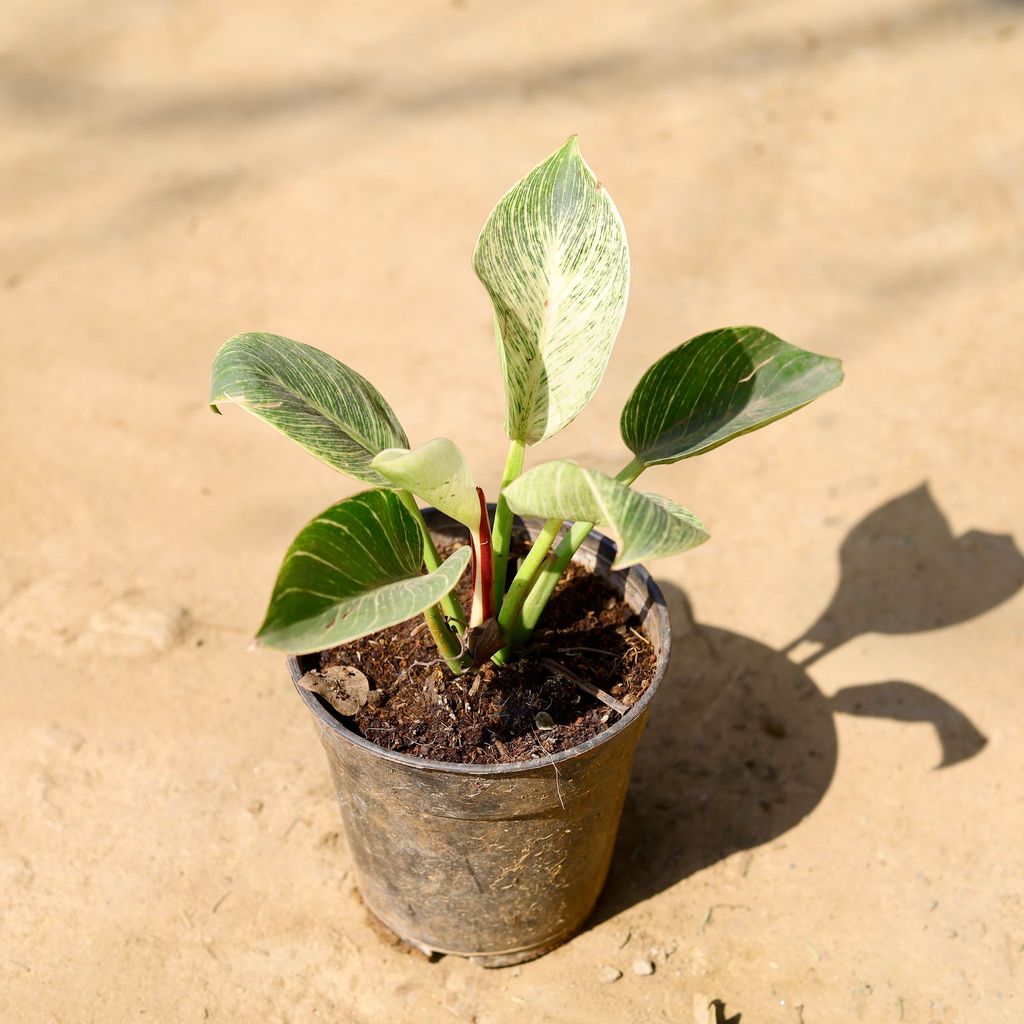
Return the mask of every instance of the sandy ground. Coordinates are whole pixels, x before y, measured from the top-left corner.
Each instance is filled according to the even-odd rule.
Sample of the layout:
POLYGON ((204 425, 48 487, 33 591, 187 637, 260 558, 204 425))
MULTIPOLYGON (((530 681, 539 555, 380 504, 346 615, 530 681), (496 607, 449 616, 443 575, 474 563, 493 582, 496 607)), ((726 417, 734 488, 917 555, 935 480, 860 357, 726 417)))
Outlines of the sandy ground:
POLYGON ((1024 1019, 1022 568, 1021 318, 1024 259, 1024 7, 994 0, 809 0, 586 3, 249 3, 14 0, 0 26, 0 279, 3 308, 0 825, 0 1018, 5 1022, 683 1022, 1016 1022, 1024 1019), (322 754, 277 655, 245 652, 285 546, 310 515, 356 488, 238 411, 216 419, 205 409, 209 361, 220 341, 241 330, 268 329, 327 348, 379 384, 416 441, 451 434, 492 488, 505 452, 488 303, 469 266, 474 236, 502 190, 576 130, 629 228, 635 277, 630 312, 599 398, 538 457, 571 456, 612 471, 622 463, 617 413, 642 369, 669 347, 707 327, 752 322, 847 362, 846 387, 796 417, 703 458, 651 473, 650 485, 690 504, 711 526, 712 543, 655 568, 667 587, 679 638, 669 682, 640 756, 610 885, 591 927, 562 949, 522 968, 487 973, 453 957, 431 964, 382 942, 356 899, 322 754), (639 978, 630 965, 655 947, 656 974, 639 978), (625 971, 618 982, 599 984, 602 965, 625 971))

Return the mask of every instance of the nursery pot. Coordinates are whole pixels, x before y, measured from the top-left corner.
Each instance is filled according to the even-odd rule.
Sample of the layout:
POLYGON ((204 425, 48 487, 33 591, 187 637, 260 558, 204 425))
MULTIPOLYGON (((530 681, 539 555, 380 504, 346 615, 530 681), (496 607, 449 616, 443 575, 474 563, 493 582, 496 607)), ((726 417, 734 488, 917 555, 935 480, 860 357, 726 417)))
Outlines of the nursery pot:
MULTIPOLYGON (((650 705, 665 675, 670 649, 670 625, 662 593, 643 567, 613 573, 614 546, 596 531, 583 543, 574 560, 605 578, 638 616, 657 657, 655 673, 644 694, 621 719, 589 741, 557 754, 518 763, 474 765, 435 761, 385 750, 350 730, 323 699, 297 685, 298 693, 313 715, 327 755, 351 852, 357 885, 368 908, 403 940, 428 953, 460 954, 490 968, 514 964, 542 955, 573 936, 593 909, 607 875, 637 743, 645 727, 650 705)), ((465 539, 465 529, 435 510, 426 510, 428 524, 437 539, 465 539)), ((293 681, 319 664, 317 655, 288 659, 293 681)), ((516 521, 516 529, 535 536, 540 526, 516 521)))

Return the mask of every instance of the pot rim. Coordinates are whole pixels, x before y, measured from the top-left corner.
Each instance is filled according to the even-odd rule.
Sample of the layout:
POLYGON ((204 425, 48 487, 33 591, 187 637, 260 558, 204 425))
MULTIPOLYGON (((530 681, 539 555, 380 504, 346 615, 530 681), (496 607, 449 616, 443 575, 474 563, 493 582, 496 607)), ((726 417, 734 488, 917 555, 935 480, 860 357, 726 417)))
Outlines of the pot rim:
MULTIPOLYGON (((378 757, 410 768, 476 777, 485 777, 524 773, 560 764, 612 740, 643 715, 666 675, 671 647, 671 625, 663 594, 648 570, 643 565, 635 565, 626 570, 619 570, 623 575, 635 574, 637 583, 647 591, 651 602, 647 609, 647 616, 657 616, 664 639, 652 679, 641 697, 617 722, 583 743, 565 750, 528 760, 493 764, 474 764, 436 760, 389 750, 376 744, 348 728, 317 695, 297 685, 303 673, 297 656, 289 655, 287 662, 293 683, 300 697, 315 717, 321 728, 327 727, 343 739, 378 757)), ((583 543, 594 546, 598 552, 611 540, 594 529, 583 543)), ((424 509, 424 513, 431 512, 442 522, 448 518, 433 510, 424 509)))

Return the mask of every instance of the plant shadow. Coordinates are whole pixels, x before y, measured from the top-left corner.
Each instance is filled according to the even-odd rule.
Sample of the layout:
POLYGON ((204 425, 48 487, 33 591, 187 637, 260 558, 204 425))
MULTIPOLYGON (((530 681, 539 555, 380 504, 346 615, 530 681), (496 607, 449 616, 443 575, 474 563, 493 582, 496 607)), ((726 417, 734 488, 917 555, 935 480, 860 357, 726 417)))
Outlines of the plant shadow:
POLYGON ((639 749, 609 878, 591 923, 607 919, 736 852, 757 847, 785 833, 813 811, 829 788, 838 761, 834 712, 933 723, 942 746, 941 769, 978 755, 988 740, 966 714, 920 684, 899 680, 854 684, 828 698, 807 671, 817 659, 862 632, 911 633, 967 621, 1001 604, 1024 586, 1024 558, 1010 536, 972 531, 956 538, 926 485, 921 486, 875 509, 853 527, 840 548, 841 579, 827 611, 796 641, 780 651, 733 631, 696 622, 685 594, 673 586, 663 587, 673 624, 673 649, 669 670, 639 749), (801 662, 791 654, 808 641, 820 646, 801 662))

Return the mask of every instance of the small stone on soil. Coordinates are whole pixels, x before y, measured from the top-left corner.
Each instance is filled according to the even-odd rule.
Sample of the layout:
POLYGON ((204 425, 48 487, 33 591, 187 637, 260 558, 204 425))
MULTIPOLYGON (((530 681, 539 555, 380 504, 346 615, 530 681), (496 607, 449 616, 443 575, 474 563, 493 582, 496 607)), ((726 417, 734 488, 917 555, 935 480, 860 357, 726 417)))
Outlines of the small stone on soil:
POLYGON ((655 970, 654 964, 649 959, 639 958, 633 962, 632 969, 634 974, 641 976, 648 976, 653 974, 655 970))
POLYGON ((605 965, 600 970, 599 975, 600 983, 605 984, 613 983, 622 977, 622 972, 614 967, 609 965, 605 965))

